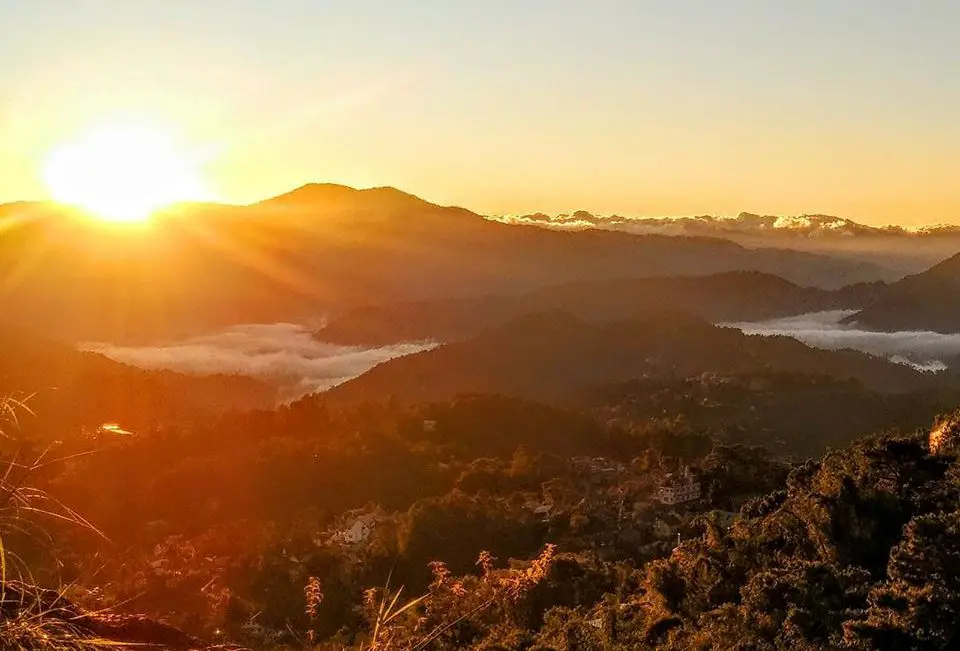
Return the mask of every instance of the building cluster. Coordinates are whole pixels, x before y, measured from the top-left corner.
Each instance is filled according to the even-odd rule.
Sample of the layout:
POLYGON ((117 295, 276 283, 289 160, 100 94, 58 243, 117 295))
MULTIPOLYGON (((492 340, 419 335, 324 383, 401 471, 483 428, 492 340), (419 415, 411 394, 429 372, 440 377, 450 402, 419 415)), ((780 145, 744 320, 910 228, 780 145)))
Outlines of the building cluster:
MULTIPOLYGON (((658 538, 673 534, 677 526, 675 511, 662 508, 690 503, 702 499, 701 484, 688 466, 674 472, 652 471, 634 468, 603 457, 574 457, 570 462, 570 475, 544 482, 539 492, 491 498, 524 509, 543 524, 569 522, 572 529, 595 528, 599 531, 623 535, 628 532, 648 531, 658 538)), ((319 539, 344 548, 359 548, 370 540, 376 529, 391 518, 378 507, 369 506, 344 515, 336 526, 319 539)))
POLYGON ((701 496, 701 485, 688 467, 684 467, 683 471, 678 473, 668 473, 663 477, 656 494, 656 499, 664 505, 675 505, 698 500, 701 496))

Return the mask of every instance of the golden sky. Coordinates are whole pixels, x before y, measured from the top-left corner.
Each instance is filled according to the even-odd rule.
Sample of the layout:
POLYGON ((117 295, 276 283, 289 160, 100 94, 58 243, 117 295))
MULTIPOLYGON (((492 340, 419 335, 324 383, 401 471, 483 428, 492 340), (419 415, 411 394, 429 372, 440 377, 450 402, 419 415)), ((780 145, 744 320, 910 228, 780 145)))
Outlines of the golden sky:
POLYGON ((960 49, 952 30, 960 21, 958 2, 832 1, 592 0, 467 1, 309 0, 141 0, 137 2, 36 0, 0 10, 0 201, 46 197, 42 168, 52 149, 98 124, 124 118, 160 124, 176 132, 190 150, 203 152, 204 175, 219 200, 249 203, 314 180, 362 187, 392 185, 439 203, 461 205, 484 213, 567 212, 574 210, 652 216, 753 212, 775 214, 828 213, 871 223, 915 224, 960 221, 960 125, 954 113, 960 94, 960 49))

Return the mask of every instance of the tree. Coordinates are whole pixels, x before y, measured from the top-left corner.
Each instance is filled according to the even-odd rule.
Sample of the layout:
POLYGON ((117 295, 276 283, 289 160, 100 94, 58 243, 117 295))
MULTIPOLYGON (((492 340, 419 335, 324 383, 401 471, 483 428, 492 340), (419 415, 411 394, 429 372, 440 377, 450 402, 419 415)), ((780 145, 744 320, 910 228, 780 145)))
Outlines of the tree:
POLYGON ((960 510, 945 514, 931 514, 914 518, 906 527, 902 541, 891 552, 887 573, 889 579, 870 592, 868 609, 864 619, 850 621, 847 627, 847 640, 857 648, 889 650, 898 649, 937 650, 954 649, 960 645, 960 510))

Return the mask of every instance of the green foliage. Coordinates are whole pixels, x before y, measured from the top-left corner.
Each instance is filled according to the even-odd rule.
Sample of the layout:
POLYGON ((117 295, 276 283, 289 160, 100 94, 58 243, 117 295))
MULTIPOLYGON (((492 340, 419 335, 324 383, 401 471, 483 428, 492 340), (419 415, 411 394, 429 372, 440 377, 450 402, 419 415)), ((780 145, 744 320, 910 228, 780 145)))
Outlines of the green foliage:
MULTIPOLYGON (((662 436, 685 431, 706 436, 708 448, 713 436, 733 444, 760 445, 779 455, 818 456, 831 447, 839 447, 867 435, 894 429, 907 432, 928 426, 936 415, 953 409, 960 398, 956 389, 933 389, 893 395, 869 389, 857 381, 823 375, 760 372, 740 375, 708 375, 678 379, 646 378, 606 386, 596 392, 593 403, 602 414, 662 436)), ((674 450, 672 456, 683 456, 674 450)))
POLYGON ((85 584, 103 584, 90 603, 121 607, 132 598, 136 609, 208 637, 240 640, 259 649, 274 646, 395 650, 426 649, 777 649, 948 649, 958 644, 954 615, 960 612, 960 464, 949 450, 932 456, 924 436, 887 435, 863 440, 803 464, 788 464, 762 448, 716 441, 686 424, 663 420, 646 427, 628 427, 508 398, 474 397, 412 409, 391 405, 343 408, 309 400, 276 412, 253 412, 112 442, 94 455, 74 458, 48 483, 75 496, 78 507, 106 526, 121 548, 58 532, 61 558, 85 584), (662 506, 653 497, 663 473, 688 463, 704 489, 703 499, 673 507, 662 506), (371 513, 378 514, 363 539, 347 542, 332 535, 371 513))

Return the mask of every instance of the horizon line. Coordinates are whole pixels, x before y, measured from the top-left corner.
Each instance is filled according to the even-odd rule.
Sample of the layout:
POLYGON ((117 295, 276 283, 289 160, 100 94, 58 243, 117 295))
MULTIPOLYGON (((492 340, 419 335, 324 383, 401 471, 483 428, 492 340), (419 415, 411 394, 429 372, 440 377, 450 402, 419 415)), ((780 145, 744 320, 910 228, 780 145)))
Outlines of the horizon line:
MULTIPOLYGON (((601 213, 582 209, 553 213, 542 212, 482 213, 462 205, 437 203, 394 186, 386 185, 362 187, 333 182, 316 181, 304 183, 286 191, 266 196, 253 202, 234 202, 226 200, 188 200, 176 202, 156 211, 157 214, 193 207, 252 208, 314 188, 334 189, 360 193, 382 190, 393 191, 424 203, 442 208, 465 210, 488 220, 512 224, 520 223, 512 221, 539 216, 552 220, 574 217, 579 214, 599 220, 619 219, 628 222, 666 222, 686 220, 736 221, 746 216, 781 219, 826 218, 847 223, 870 231, 918 233, 949 229, 960 229, 960 222, 933 222, 909 226, 892 223, 872 225, 837 215, 820 212, 793 214, 756 213, 749 211, 741 211, 736 214, 707 213, 699 214, 642 216, 617 213, 601 213)), ((0 210, 18 206, 52 206, 69 210, 77 207, 47 199, 28 199, 0 202, 0 210)), ((541 225, 530 220, 521 223, 547 228, 558 222, 544 221, 541 225)), ((794 229, 776 229, 781 232, 794 229)))

